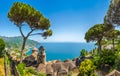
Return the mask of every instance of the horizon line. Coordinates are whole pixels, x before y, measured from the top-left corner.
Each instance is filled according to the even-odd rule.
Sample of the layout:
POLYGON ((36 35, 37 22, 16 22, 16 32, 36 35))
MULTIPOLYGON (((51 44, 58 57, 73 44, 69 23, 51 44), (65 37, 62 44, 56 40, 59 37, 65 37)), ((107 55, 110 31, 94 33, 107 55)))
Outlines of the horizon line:
MULTIPOLYGON (((56 42, 58 41, 54 42, 55 41, 51 42, 38 42, 41 43, 88 43, 86 42, 67 42, 69 41, 65 42, 58 42, 60 41, 56 42)), ((94 42, 88 42, 91 43, 96 43, 94 42)))

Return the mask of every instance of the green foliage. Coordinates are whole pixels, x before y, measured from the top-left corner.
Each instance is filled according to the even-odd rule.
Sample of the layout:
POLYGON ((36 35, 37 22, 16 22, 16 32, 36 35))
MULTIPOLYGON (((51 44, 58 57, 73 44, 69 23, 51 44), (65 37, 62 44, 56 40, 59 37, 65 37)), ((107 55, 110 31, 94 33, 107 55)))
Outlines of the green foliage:
POLYGON ((107 14, 104 20, 106 22, 104 23, 111 24, 115 24, 120 25, 120 19, 119 21, 120 15, 119 16, 120 8, 120 0, 111 0, 107 14))
POLYGON ((6 43, 2 40, 4 39, 0 39, 0 57, 2 57, 4 52, 5 44, 6 43))
MULTIPOLYGON (((31 6, 30 5, 19 2, 15 2, 8 13, 8 19, 9 17, 10 21, 15 22, 13 23, 17 25, 15 26, 18 26, 21 30, 21 26, 24 26, 21 24, 26 23, 27 23, 29 27, 33 30, 31 31, 37 30, 49 30, 50 24, 50 23, 49 19, 45 18, 39 11, 35 9, 31 6)), ((47 36, 51 36, 51 33, 53 32, 49 32, 48 34, 48 31, 46 31, 47 33, 47 36)))
POLYGON ((23 63, 21 63, 17 65, 17 68, 21 76, 25 76, 25 72, 24 74, 25 70, 25 64, 23 63))
POLYGON ((87 51, 84 49, 83 48, 80 52, 80 57, 87 55, 87 51))
POLYGON ((46 76, 46 74, 42 73, 38 73, 38 76, 46 76))
POLYGON ((19 2, 15 2, 11 8, 8 14, 8 18, 12 21, 18 26, 20 26, 24 21, 28 23, 28 25, 29 23, 31 27, 34 23, 39 21, 40 17, 42 17, 42 14, 38 11, 36 10, 32 7, 30 5, 19 2), (31 21, 32 24, 30 24, 31 21))
POLYGON ((110 66, 111 68, 108 70, 111 71, 115 69, 120 70, 120 51, 118 50, 102 50, 100 54, 94 55, 94 60, 93 58, 94 65, 95 65, 97 69, 104 70, 104 68, 106 64, 110 66))
POLYGON ((24 63, 21 63, 17 65, 17 68, 21 76, 34 76, 32 75, 37 76, 46 76, 46 74, 40 72, 40 73, 36 71, 36 70, 31 67, 26 68, 24 63))
MULTIPOLYGON (((18 36, 19 37, 10 37, 0 36, 0 38, 2 38, 5 42, 7 48, 14 50, 17 50, 15 49, 20 50, 21 48, 21 46, 23 41, 22 37, 18 36)), ((36 41, 32 40, 28 39, 26 43, 26 48, 35 46, 39 43, 36 41)))
POLYGON ((94 55, 94 59, 93 60, 94 64, 98 70, 99 67, 100 68, 101 65, 100 60, 100 56, 101 55, 98 54, 94 55))
POLYGON ((115 44, 115 39, 119 38, 117 37, 120 36, 120 31, 118 30, 110 30, 105 36, 107 39, 112 41, 113 48, 114 50, 115 44))
POLYGON ((31 67, 27 68, 25 70, 25 76, 31 76, 29 75, 34 76, 32 75, 39 76, 46 76, 46 74, 39 72, 38 72, 34 69, 31 67))
POLYGON ((10 69, 11 64, 10 66, 11 61, 9 59, 9 55, 5 54, 4 55, 4 67, 8 68, 5 70, 8 71, 8 76, 11 76, 11 67, 10 69))
POLYGON ((98 53, 98 49, 95 47, 93 50, 93 55, 99 54, 98 53))
POLYGON ((26 74, 29 73, 33 74, 34 75, 38 75, 37 71, 34 70, 36 69, 31 68, 27 68, 26 70, 26 74))
POLYGON ((8 56, 9 55, 5 54, 5 59, 8 65, 10 65, 10 61, 8 56))
POLYGON ((46 40, 47 36, 52 36, 52 30, 46 30, 46 32, 44 32, 42 36, 45 37, 46 40))
POLYGON ((92 41, 96 41, 95 38, 101 38, 102 35, 99 36, 99 34, 100 34, 104 33, 102 32, 103 28, 103 25, 98 25, 100 24, 96 25, 92 27, 86 32, 85 37, 86 41, 88 42, 92 41))
POLYGON ((101 64, 108 64, 112 66, 113 65, 114 65, 116 57, 115 52, 111 50, 103 50, 100 55, 100 60, 101 64))
POLYGON ((116 53, 114 52, 116 51, 110 50, 102 50, 101 53, 94 56, 94 60, 92 61, 94 61, 94 65, 97 66, 98 69, 102 69, 101 66, 102 65, 107 64, 111 66, 114 66, 115 65, 115 61, 117 57, 116 53))
POLYGON ((8 17, 10 20, 11 21, 18 27, 22 37, 23 37, 23 41, 21 49, 21 55, 20 62, 22 62, 24 49, 25 49, 26 42, 29 36, 38 35, 42 36, 43 37, 47 38, 47 37, 52 35, 52 30, 48 29, 50 28, 50 23, 49 19, 45 18, 40 12, 28 4, 27 4, 20 2, 15 2, 12 6, 9 12, 8 13, 8 17), (29 28, 29 32, 28 32, 25 34, 22 29, 23 27, 23 25, 25 25, 29 28), (36 31, 38 32, 35 32, 36 31))
POLYGON ((85 35, 85 38, 87 42, 93 41, 97 41, 102 39, 105 33, 106 32, 113 27, 110 25, 101 24, 97 24, 95 25, 88 30, 85 35))
POLYGON ((95 76, 94 71, 95 67, 93 63, 90 59, 86 59, 82 62, 81 63, 79 69, 79 73, 80 71, 79 76, 95 76))
POLYGON ((26 67, 25 74, 25 75, 29 75, 27 76, 31 75, 34 76, 32 75, 39 76, 46 76, 46 74, 39 72, 38 72, 34 69, 31 67, 27 68, 26 67))
POLYGON ((120 51, 116 52, 115 65, 114 64, 113 69, 115 69, 120 70, 120 52, 118 52, 120 51))
POLYGON ((118 30, 111 30, 106 34, 105 38, 106 37, 109 39, 113 39, 117 38, 120 34, 120 31, 118 30))
POLYGON ((113 28, 113 26, 112 25, 104 24, 97 24, 95 25, 88 30, 85 35, 85 40, 88 42, 93 41, 97 41, 98 45, 99 52, 101 49, 101 45, 102 43, 101 42, 104 36, 109 30, 113 28))

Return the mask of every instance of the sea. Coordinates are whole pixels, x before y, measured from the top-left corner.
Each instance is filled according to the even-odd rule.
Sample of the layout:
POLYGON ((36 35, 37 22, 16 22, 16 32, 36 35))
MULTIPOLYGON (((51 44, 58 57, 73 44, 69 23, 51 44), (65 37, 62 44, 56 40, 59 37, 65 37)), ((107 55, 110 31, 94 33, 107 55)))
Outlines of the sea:
MULTIPOLYGON (((96 47, 94 43, 74 43, 70 42, 72 43, 66 43, 59 42, 55 43, 41 43, 35 47, 39 48, 40 46, 44 46, 46 53, 46 59, 47 61, 56 60, 62 60, 63 61, 67 59, 72 59, 80 56, 80 52, 83 48, 84 49, 88 51, 91 51, 92 50, 96 47)), ((29 55, 33 54, 32 53, 32 48, 30 48, 26 54, 29 55)))

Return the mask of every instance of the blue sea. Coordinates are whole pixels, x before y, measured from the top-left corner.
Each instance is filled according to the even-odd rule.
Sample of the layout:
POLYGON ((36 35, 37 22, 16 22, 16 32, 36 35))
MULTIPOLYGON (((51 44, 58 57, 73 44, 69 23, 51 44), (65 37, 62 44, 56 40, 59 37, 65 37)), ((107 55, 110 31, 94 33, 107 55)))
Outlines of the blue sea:
MULTIPOLYGON (((46 51, 47 61, 54 60, 61 60, 72 59, 78 57, 79 57, 80 53, 80 51, 83 49, 87 49, 85 50, 89 51, 95 48, 96 46, 95 47, 94 43, 41 43, 36 47, 44 46, 44 47, 46 51)), ((26 53, 29 55, 32 53, 31 49, 26 53)))

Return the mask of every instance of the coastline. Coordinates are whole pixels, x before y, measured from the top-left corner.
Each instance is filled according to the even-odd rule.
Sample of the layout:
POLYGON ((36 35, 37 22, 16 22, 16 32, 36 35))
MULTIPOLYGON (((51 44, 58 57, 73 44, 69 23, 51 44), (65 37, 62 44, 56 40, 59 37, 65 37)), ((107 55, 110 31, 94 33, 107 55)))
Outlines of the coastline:
MULTIPOLYGON (((47 61, 56 60, 62 60, 63 61, 67 59, 71 59, 72 60, 74 58, 79 57, 80 53, 80 51, 84 48, 88 51, 89 51, 95 48, 96 46, 95 47, 94 43, 62 43, 56 42, 58 43, 42 43, 37 46, 38 49, 40 46, 44 46, 46 52, 47 60, 47 61)), ((32 53, 30 49, 27 51, 27 55, 31 55, 31 53, 32 53)))

